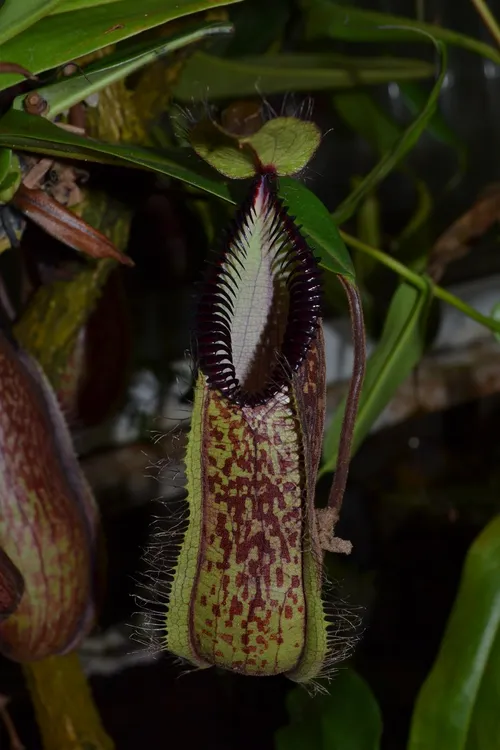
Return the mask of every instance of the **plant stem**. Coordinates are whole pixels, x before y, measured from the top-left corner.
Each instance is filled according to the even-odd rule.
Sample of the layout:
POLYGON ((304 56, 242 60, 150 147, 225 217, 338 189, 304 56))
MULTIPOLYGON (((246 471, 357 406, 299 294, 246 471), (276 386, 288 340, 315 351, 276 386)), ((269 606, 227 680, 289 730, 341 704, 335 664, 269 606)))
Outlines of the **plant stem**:
POLYGON ((500 27, 493 14, 484 0, 471 0, 486 26, 497 43, 500 47, 500 27))
POLYGON ((92 694, 76 653, 50 657, 23 665, 23 669, 29 691, 34 705, 37 722, 42 739, 44 750, 113 750, 114 744, 103 728, 92 694))
POLYGON ((351 454, 351 446, 358 408, 366 367, 366 350, 363 311, 359 290, 339 274, 338 278, 344 289, 348 300, 351 322, 354 353, 354 361, 351 380, 347 397, 339 444, 335 474, 328 501, 328 507, 335 510, 334 518, 338 517, 346 486, 351 454))
MULTIPOLYGON (((341 231, 340 233, 342 238, 346 244, 374 258, 415 286, 424 292, 430 280, 406 267, 406 266, 384 252, 362 242, 356 238, 341 231)), ((451 305, 462 312, 467 316, 495 333, 500 334, 500 322, 477 311, 462 300, 444 288, 431 283, 431 289, 434 296, 451 305)))

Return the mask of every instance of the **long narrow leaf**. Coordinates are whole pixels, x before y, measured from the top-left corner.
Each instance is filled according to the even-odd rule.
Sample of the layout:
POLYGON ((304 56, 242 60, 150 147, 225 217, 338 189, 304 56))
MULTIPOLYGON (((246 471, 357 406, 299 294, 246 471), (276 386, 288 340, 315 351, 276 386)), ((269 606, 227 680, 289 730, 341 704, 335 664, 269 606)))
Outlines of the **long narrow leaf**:
MULTIPOLYGON (((2 45, 9 39, 19 34, 54 9, 61 0, 6 0, 5 4, 0 8, 0 45, 2 45)), ((1 54, 2 61, 9 59, 4 56, 2 47, 1 54)))
MULTIPOLYGON (((404 282, 399 287, 393 297, 378 346, 368 361, 365 379, 359 406, 352 447, 352 454, 356 451, 376 420, 390 400, 401 383, 406 379, 421 357, 424 344, 424 326, 430 292, 430 286, 428 294, 404 282)), ((338 408, 334 417, 326 432, 323 455, 324 463, 320 471, 321 475, 335 470, 343 414, 345 403, 343 402, 338 408)))
POLYGON ((420 114, 410 125, 396 142, 391 150, 387 151, 376 165, 357 188, 343 201, 334 213, 334 218, 338 224, 342 224, 354 214, 361 200, 374 189, 374 187, 384 179, 414 146, 417 142, 436 112, 439 96, 446 72, 446 65, 447 59, 445 46, 440 42, 436 42, 441 58, 441 71, 423 109, 420 114))
POLYGON ((59 0, 59 5, 53 10, 51 14, 57 14, 87 8, 93 8, 97 6, 100 6, 115 2, 119 2, 121 0, 59 0))
POLYGON ((89 159, 98 162, 140 167, 173 177, 229 202, 233 202, 225 183, 214 181, 213 172, 192 153, 186 154, 183 149, 164 149, 160 151, 136 146, 109 144, 68 132, 43 118, 15 110, 10 110, 0 121, 0 145, 45 154, 88 161, 89 159))
MULTIPOLYGON (((97 6, 90 12, 87 8, 45 17, 22 33, 11 39, 2 46, 2 59, 17 63, 36 73, 54 68, 108 45, 112 44, 169 21, 202 11, 233 3, 239 0, 139 0, 118 0, 120 1, 97 6)), ((8 87, 20 80, 18 75, 5 75, 0 78, 0 89, 8 87)))
POLYGON ((408 750, 497 750, 500 733, 500 679, 500 516, 497 516, 476 539, 470 549, 466 559, 459 590, 436 661, 419 694, 413 718, 408 750))
MULTIPOLYGON (((85 71, 36 90, 48 105, 46 116, 53 118, 71 106, 114 82, 122 79, 163 55, 173 52, 185 46, 219 34, 230 34, 233 26, 226 23, 217 23, 198 24, 162 40, 156 39, 134 45, 129 48, 110 55, 85 68, 85 71)), ((25 95, 21 95, 14 102, 13 107, 23 111, 25 95)))
POLYGON ((305 10, 306 24, 305 32, 308 39, 324 37, 347 41, 362 42, 397 41, 422 42, 429 41, 431 37, 444 43, 461 47, 493 60, 496 64, 500 64, 500 53, 494 47, 467 36, 434 24, 420 22, 410 18, 356 8, 326 0, 301 0, 305 10))
POLYGON ((261 92, 267 94, 289 91, 309 91, 336 88, 342 89, 397 80, 412 80, 426 78, 433 74, 435 68, 427 62, 407 59, 353 58, 334 55, 297 54, 267 55, 226 59, 199 52, 190 58, 174 91, 176 98, 182 101, 191 101, 195 99, 212 99, 255 95, 261 92))

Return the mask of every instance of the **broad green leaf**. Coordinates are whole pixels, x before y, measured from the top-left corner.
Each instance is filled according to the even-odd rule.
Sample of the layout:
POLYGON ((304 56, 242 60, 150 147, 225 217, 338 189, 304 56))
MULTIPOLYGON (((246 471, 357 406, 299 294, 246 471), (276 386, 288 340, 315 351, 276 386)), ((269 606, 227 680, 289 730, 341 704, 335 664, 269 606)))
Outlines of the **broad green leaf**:
POLYGON ((408 750, 497 750, 500 733, 500 516, 496 516, 474 541, 467 555, 457 596, 436 661, 419 694, 412 721, 408 750))
POLYGON ((364 680, 351 669, 341 669, 327 687, 327 692, 311 696, 302 688, 293 689, 287 696, 287 707, 291 723, 286 727, 280 729, 275 735, 275 750, 379 750, 382 730, 382 721, 379 707, 370 689, 364 680))
POLYGON ((334 213, 334 217, 339 225, 348 220, 355 212, 362 198, 371 192, 395 167, 414 146, 417 142, 436 111, 440 92, 446 73, 446 65, 447 59, 445 46, 440 42, 435 43, 440 52, 441 58, 441 70, 436 82, 431 91, 424 107, 418 116, 403 133, 390 150, 385 153, 377 164, 364 179, 360 185, 341 203, 334 213))
POLYGON ((492 60, 496 63, 500 64, 500 54, 494 47, 467 36, 437 25, 416 21, 410 18, 356 8, 324 0, 300 0, 305 12, 305 30, 306 38, 330 37, 337 40, 361 42, 397 41, 422 42, 429 41, 431 37, 445 43, 462 47, 492 60))
POLYGON ((55 14, 62 13, 85 8, 93 8, 96 6, 104 5, 115 2, 119 2, 121 0, 59 0, 59 4, 50 14, 55 14))
POLYGON ((203 52, 199 52, 190 57, 174 90, 175 98, 184 101, 238 97, 292 91, 310 91, 334 88, 347 88, 369 84, 427 78, 433 74, 434 66, 426 62, 406 59, 360 58, 326 54, 286 54, 224 59, 203 52))
MULTIPOLYGON (((56 67, 108 45, 112 44, 169 21, 201 11, 229 4, 238 0, 118 0, 120 1, 94 7, 91 12, 85 8, 71 12, 48 16, 39 21, 24 32, 6 42, 2 47, 2 59, 17 63, 36 73, 56 67)), ((20 80, 18 75, 5 75, 0 78, 0 89, 5 88, 20 80)))
MULTIPOLYGON (((420 359, 424 348, 426 314, 431 291, 430 283, 428 294, 403 281, 393 296, 381 337, 376 349, 368 361, 352 444, 352 453, 355 453, 377 419, 394 394, 400 384, 404 382, 420 359)), ((326 432, 323 453, 324 462, 319 475, 334 471, 336 465, 339 440, 345 404, 345 399, 337 409, 333 419, 326 432)))
MULTIPOLYGON (((61 0, 6 0, 5 4, 0 7, 0 45, 2 45, 9 39, 19 34, 54 9, 61 0)), ((0 47, 0 60, 12 62, 15 61, 4 54, 4 47, 0 47)))
POLYGON ((328 211, 320 200, 302 184, 292 178, 280 178, 279 185, 279 194, 288 208, 290 215, 294 217, 297 224, 301 229, 310 246, 319 256, 323 267, 329 271, 344 276, 351 283, 355 284, 354 270, 350 256, 340 235, 336 225, 328 211))
POLYGON ((362 137, 381 155, 389 151, 401 136, 402 128, 393 121, 382 108, 378 106, 368 92, 350 91, 334 95, 334 106, 344 121, 356 132, 362 137))
MULTIPOLYGON (((109 85, 125 77, 161 56, 193 43, 218 34, 229 34, 232 30, 232 25, 221 23, 207 23, 194 26, 164 39, 154 39, 147 42, 137 43, 101 59, 85 67, 84 71, 67 78, 61 79, 54 83, 36 90, 49 105, 44 115, 53 118, 74 104, 109 85)), ((15 99, 13 105, 15 109, 23 110, 25 93, 15 99)))
POLYGON ((31 115, 15 110, 10 110, 0 121, 0 146, 7 146, 18 149, 68 158, 140 167, 170 176, 229 202, 233 202, 224 183, 215 181, 207 172, 213 174, 194 153, 186 153, 184 149, 164 149, 160 151, 136 146, 108 144, 69 132, 41 117, 31 115))

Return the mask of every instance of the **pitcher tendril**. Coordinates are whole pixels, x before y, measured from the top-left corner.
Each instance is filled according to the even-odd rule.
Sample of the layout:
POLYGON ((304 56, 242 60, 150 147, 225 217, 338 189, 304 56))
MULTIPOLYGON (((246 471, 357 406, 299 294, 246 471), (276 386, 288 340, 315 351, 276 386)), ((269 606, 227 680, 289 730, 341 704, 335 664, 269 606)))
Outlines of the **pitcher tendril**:
POLYGON ((359 296, 353 286, 343 279, 352 314, 356 359, 330 508, 319 512, 315 508, 315 485, 321 454, 325 413, 325 363, 321 316, 321 274, 317 259, 278 194, 279 175, 299 172, 310 159, 320 141, 316 125, 291 118, 275 118, 250 135, 238 136, 211 122, 193 128, 193 147, 213 166, 234 179, 254 175, 247 199, 237 212, 221 249, 210 262, 199 300, 196 329, 198 371, 191 425, 185 456, 188 515, 168 589, 166 608, 157 623, 162 635, 162 647, 201 669, 214 665, 248 675, 271 675, 283 673, 296 682, 306 682, 324 673, 344 655, 350 642, 323 599, 323 550, 347 551, 350 543, 332 538, 347 478, 350 443, 364 370, 364 332, 359 296))

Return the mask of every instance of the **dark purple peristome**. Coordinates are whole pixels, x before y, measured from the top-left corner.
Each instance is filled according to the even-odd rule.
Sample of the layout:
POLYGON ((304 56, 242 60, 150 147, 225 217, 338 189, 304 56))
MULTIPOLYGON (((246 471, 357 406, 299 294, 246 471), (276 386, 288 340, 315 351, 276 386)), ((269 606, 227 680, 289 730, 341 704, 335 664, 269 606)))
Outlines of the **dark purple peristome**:
POLYGON ((223 248, 213 259, 203 285, 196 320, 197 355, 200 369, 206 376, 209 386, 218 390, 230 400, 243 406, 255 406, 265 403, 289 383, 292 375, 300 366, 316 333, 318 322, 321 315, 322 291, 322 275, 317 260, 277 194, 275 174, 267 172, 256 177, 246 199, 238 211, 227 233, 223 248), (282 343, 275 362, 270 369, 263 388, 253 392, 243 388, 237 377, 233 361, 231 338, 231 320, 241 275, 238 269, 244 260, 245 251, 238 239, 244 229, 248 215, 255 205, 258 193, 263 189, 266 193, 268 208, 266 220, 272 212, 269 238, 276 255, 281 254, 279 272, 285 284, 288 298, 288 310, 282 343))

